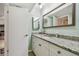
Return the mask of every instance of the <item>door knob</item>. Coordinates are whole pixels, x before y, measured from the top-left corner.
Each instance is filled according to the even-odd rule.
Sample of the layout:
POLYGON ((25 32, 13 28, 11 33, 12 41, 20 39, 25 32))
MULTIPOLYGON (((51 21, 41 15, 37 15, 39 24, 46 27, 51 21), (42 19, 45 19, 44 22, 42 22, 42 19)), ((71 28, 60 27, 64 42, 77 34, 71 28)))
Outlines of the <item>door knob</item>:
POLYGON ((24 36, 29 36, 27 34, 24 36))
POLYGON ((27 35, 26 33, 25 37, 29 36, 27 35))
POLYGON ((38 45, 41 46, 41 44, 38 45))

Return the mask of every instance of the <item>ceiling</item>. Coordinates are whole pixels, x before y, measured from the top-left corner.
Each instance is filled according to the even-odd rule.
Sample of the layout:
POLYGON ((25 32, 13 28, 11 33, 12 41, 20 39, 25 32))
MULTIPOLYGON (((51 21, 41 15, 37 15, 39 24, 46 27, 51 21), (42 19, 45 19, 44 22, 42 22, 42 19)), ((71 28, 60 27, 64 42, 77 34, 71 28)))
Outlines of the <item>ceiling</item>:
POLYGON ((15 5, 21 7, 26 8, 30 11, 31 11, 33 7, 35 4, 36 3, 12 3, 9 5, 15 5))

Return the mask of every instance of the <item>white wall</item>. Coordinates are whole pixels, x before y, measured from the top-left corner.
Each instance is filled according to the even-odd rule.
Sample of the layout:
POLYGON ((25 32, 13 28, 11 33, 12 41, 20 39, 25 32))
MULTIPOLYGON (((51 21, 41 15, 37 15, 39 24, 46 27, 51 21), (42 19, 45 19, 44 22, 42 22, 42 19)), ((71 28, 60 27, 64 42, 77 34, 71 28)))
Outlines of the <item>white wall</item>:
MULTIPOLYGON (((58 33, 58 34, 69 35, 69 36, 78 36, 79 37, 79 4, 76 4, 76 25, 75 26, 71 26, 71 27, 58 27, 58 28, 48 28, 48 29, 45 29, 45 31, 46 33, 58 33)), ((50 6, 46 6, 50 8, 47 8, 48 10, 51 10, 51 7, 50 6, 54 6, 51 3, 50 6)), ((45 11, 46 8, 44 7, 43 11, 45 11)), ((44 13, 45 13, 45 12, 44 13)))
POLYGON ((40 9, 38 4, 35 4, 35 5, 30 13, 31 13, 34 18, 36 18, 40 17, 40 9))

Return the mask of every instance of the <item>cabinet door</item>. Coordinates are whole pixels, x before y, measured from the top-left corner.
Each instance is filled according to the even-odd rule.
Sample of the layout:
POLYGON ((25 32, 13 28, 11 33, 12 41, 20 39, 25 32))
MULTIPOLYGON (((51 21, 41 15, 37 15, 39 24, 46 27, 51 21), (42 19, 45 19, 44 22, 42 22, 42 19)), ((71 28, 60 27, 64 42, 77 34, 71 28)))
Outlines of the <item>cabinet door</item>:
POLYGON ((32 49, 36 56, 37 55, 39 54, 38 51, 39 50, 38 45, 38 41, 36 37, 32 36, 32 49))
POLYGON ((38 43, 39 41, 38 45, 39 51, 38 49, 39 56, 49 56, 50 54, 49 55, 50 52, 48 46, 48 42, 44 41, 45 40, 38 39, 38 43))
POLYGON ((76 56, 76 55, 70 52, 63 49, 52 44, 48 44, 50 45, 50 55, 53 56, 76 56))
POLYGON ((44 42, 46 41, 39 39, 41 38, 33 37, 32 40, 32 48, 34 52, 37 56, 48 56, 49 54, 48 44, 47 43, 49 42, 44 42))

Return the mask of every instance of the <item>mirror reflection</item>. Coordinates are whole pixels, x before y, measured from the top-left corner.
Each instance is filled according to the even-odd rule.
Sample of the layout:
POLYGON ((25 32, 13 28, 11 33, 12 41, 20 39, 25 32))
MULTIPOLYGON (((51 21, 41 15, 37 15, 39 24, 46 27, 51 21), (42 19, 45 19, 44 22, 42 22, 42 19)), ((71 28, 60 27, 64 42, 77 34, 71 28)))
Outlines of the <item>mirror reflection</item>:
POLYGON ((44 27, 48 27, 59 26, 64 26, 73 25, 74 16, 75 14, 75 9, 74 11, 75 7, 74 4, 67 4, 69 5, 65 5, 56 9, 57 10, 53 11, 47 15, 45 16, 44 17, 44 27))

